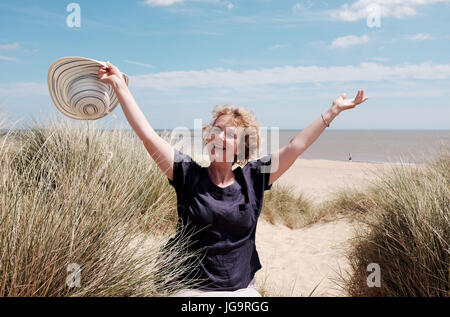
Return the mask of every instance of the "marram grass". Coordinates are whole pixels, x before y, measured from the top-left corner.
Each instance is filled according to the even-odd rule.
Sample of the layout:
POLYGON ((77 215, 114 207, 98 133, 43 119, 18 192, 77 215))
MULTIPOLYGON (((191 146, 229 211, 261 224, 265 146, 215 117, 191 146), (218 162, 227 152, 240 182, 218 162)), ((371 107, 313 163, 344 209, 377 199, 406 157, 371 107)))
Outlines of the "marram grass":
POLYGON ((347 255, 351 269, 341 275, 338 282, 350 296, 429 297, 448 297, 450 292, 450 158, 448 149, 443 149, 434 161, 430 161, 421 168, 413 168, 402 164, 380 174, 377 182, 363 193, 359 193, 346 197, 342 196, 335 202, 338 207, 347 209, 348 213, 357 212, 365 217, 357 217, 363 223, 347 255), (379 265, 379 287, 374 286, 375 276, 369 276, 373 269, 369 272, 368 267, 372 262, 379 265))
POLYGON ((183 272, 192 268, 183 265, 192 255, 183 251, 184 238, 168 248, 162 248, 176 223, 175 195, 165 177, 150 158, 140 140, 121 130, 103 131, 94 128, 91 122, 77 127, 65 120, 56 120, 42 125, 37 123, 11 141, 11 136, 4 136, 0 143, 0 296, 164 296, 193 283, 179 278, 183 272))
POLYGON ((317 221, 314 211, 313 204, 302 194, 296 196, 292 187, 281 185, 274 185, 270 191, 265 192, 263 207, 261 214, 262 218, 272 224, 279 223, 293 229, 300 228, 317 221))

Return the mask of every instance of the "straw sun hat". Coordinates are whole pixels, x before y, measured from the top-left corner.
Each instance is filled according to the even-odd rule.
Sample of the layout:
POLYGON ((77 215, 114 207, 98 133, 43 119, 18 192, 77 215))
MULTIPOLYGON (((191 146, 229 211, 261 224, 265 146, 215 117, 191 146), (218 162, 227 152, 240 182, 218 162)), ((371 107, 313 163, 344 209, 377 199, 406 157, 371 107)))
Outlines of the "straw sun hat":
MULTIPOLYGON (((112 112, 118 104, 118 99, 113 89, 110 85, 102 83, 98 76, 98 70, 107 63, 83 57, 64 57, 54 62, 50 67, 48 73, 48 83, 50 95, 55 105, 61 113, 71 118, 81 120, 95 120, 103 117, 112 112)), ((123 74, 127 86, 130 80, 127 75, 123 74)))

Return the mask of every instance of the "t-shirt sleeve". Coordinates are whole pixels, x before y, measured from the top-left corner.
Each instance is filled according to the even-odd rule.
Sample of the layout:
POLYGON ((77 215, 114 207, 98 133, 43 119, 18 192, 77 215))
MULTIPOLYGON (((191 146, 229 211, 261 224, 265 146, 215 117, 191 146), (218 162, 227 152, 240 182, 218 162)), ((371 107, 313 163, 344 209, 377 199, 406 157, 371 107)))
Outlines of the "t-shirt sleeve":
POLYGON ((271 169, 272 156, 273 155, 269 154, 257 160, 248 163, 249 165, 251 178, 252 178, 255 189, 262 188, 263 191, 271 189, 272 185, 273 184, 269 184, 271 169))
POLYGON ((185 188, 189 183, 192 177, 192 172, 198 165, 193 161, 191 157, 183 153, 176 149, 174 149, 173 175, 173 179, 171 180, 168 178, 169 183, 173 186, 178 193, 183 193, 185 188))

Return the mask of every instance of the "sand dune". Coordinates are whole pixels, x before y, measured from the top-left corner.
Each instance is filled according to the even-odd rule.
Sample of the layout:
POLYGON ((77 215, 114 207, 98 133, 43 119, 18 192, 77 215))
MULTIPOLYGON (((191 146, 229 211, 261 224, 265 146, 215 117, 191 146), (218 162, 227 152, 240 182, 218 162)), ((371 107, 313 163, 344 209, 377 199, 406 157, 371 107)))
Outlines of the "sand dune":
POLYGON ((336 221, 327 223, 318 223, 306 228, 293 230, 283 226, 272 225, 264 221, 258 223, 256 239, 257 248, 263 268, 256 275, 257 285, 267 290, 269 296, 308 296, 318 283, 319 285, 311 296, 346 296, 344 292, 337 287, 333 281, 337 276, 337 271, 349 269, 344 255, 353 231, 353 225, 347 219, 341 219, 336 221))
MULTIPOLYGON (((262 220, 258 223, 256 238, 256 245, 263 268, 256 275, 258 287, 267 291, 268 296, 308 296, 315 286, 319 284, 312 296, 346 296, 345 292, 339 289, 333 281, 338 277, 336 272, 340 270, 344 271, 348 269, 348 264, 345 257, 345 252, 348 248, 350 239, 354 236, 354 229, 361 225, 356 222, 351 223, 348 219, 343 218, 336 221, 326 223, 320 222, 305 228, 293 230, 283 226, 272 225, 262 220)), ((292 185, 297 193, 304 192, 315 204, 330 198, 334 191, 345 188, 350 189, 355 188, 362 189, 377 177, 370 171, 390 170, 391 164, 366 163, 319 160, 302 160, 297 161, 277 182, 281 184, 292 185)))

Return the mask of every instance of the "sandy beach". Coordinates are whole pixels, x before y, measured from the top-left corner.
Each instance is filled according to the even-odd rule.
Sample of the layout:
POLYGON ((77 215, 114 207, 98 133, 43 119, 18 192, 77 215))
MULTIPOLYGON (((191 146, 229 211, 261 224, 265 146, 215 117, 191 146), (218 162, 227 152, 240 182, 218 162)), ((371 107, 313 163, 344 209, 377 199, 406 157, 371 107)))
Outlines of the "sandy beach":
POLYGON ((345 188, 351 189, 356 188, 361 189, 369 184, 376 178, 374 172, 381 170, 388 170, 396 164, 388 163, 374 163, 343 161, 321 160, 314 160, 298 159, 288 170, 288 171, 279 178, 275 184, 293 186, 295 193, 303 192, 313 201, 318 203, 331 197, 333 192, 345 188))
MULTIPOLYGON (((304 228, 294 230, 283 226, 270 224, 262 220, 258 224, 256 236, 256 245, 263 268, 256 274, 257 284, 267 291, 270 296, 308 296, 314 288, 318 285, 312 296, 347 296, 344 292, 337 287, 334 281, 338 276, 337 272, 349 269, 345 257, 345 251, 349 246, 349 240, 354 236, 354 229, 360 225, 343 218, 332 222, 320 222, 304 228)), ((299 159, 276 183, 293 186, 296 193, 304 192, 315 204, 330 198, 334 191, 345 188, 351 189, 356 188, 361 189, 375 179, 373 172, 382 169, 390 169, 392 164, 388 163, 369 163, 320 160, 309 160, 299 159)))
POLYGON ((268 296, 307 296, 314 290, 313 296, 347 296, 344 292, 337 287, 333 280, 338 276, 336 271, 349 269, 345 256, 345 251, 348 246, 348 240, 353 236, 353 224, 345 219, 340 219, 333 222, 315 224, 306 228, 293 230, 283 226, 272 225, 264 221, 258 223, 256 238, 256 245, 263 268, 256 274, 257 284, 267 291, 268 296))

